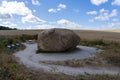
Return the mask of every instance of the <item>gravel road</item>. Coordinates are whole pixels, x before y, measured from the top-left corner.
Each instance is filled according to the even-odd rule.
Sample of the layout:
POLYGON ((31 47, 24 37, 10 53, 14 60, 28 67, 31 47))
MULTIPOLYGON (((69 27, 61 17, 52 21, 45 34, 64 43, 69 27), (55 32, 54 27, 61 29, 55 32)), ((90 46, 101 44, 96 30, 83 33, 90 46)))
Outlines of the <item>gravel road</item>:
POLYGON ((17 58, 18 62, 22 63, 26 66, 30 68, 38 70, 41 69, 47 72, 48 70, 48 72, 59 73, 63 73, 68 75, 72 75, 75 76, 81 74, 87 74, 85 73, 90 74, 120 74, 120 69, 118 68, 108 68, 100 67, 102 68, 98 67, 100 68, 89 67, 85 66, 87 67, 83 67, 77 68, 65 66, 51 65, 40 63, 40 61, 61 61, 75 59, 82 59, 91 57, 95 56, 95 54, 100 52, 102 50, 95 49, 97 48, 82 46, 78 46, 77 49, 78 47, 77 51, 76 51, 69 53, 42 53, 36 54, 37 46, 36 42, 35 44, 28 44, 24 43, 26 47, 27 48, 22 51, 17 52, 13 55, 18 58, 18 60, 17 58))

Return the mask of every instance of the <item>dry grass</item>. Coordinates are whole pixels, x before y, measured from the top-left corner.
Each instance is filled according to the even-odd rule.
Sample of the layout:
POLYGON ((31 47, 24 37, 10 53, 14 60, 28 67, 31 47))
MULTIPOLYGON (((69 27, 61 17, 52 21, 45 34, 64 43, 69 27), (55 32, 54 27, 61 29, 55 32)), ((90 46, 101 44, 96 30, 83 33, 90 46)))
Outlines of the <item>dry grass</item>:
POLYGON ((120 43, 116 42, 111 41, 113 42, 111 42, 107 41, 107 42, 103 40, 89 40, 91 41, 87 40, 83 40, 82 42, 81 40, 81 45, 84 45, 96 47, 105 50, 100 54, 97 56, 103 57, 106 61, 107 59, 107 62, 115 66, 116 66, 120 67, 120 43))
MULTIPOLYGON (((86 30, 74 30, 74 32, 78 34, 82 39, 86 39, 89 40, 87 39, 91 40, 98 39, 96 40, 100 39, 112 41, 116 41, 120 42, 120 33, 117 33, 105 31, 100 31, 86 30)), ((42 31, 43 30, 0 30, 0 36, 20 36, 24 34, 29 35, 35 35, 42 31)))
POLYGON ((119 37, 120 33, 109 32, 101 31, 97 31, 83 30, 79 30, 81 31, 77 30, 73 32, 77 33, 82 39, 91 40, 102 40, 111 41, 115 41, 120 42, 120 35, 119 37))
POLYGON ((120 75, 90 75, 90 74, 75 76, 70 76, 63 74, 57 74, 47 73, 40 70, 36 71, 34 71, 25 67, 24 65, 21 65, 16 62, 14 58, 14 56, 5 54, 0 54, 0 80, 120 80, 120 75))
POLYGON ((19 36, 23 34, 30 35, 35 35, 42 31, 43 30, 0 30, 0 35, 3 36, 19 36))
POLYGON ((45 64, 59 65, 67 66, 74 67, 87 67, 85 66, 89 67, 87 66, 92 67, 108 67, 109 66, 110 68, 111 65, 107 63, 108 62, 103 59, 99 57, 91 57, 93 58, 81 59, 83 60, 79 59, 75 59, 62 61, 39 61, 45 64))
POLYGON ((120 29, 115 29, 113 30, 102 30, 106 32, 111 32, 120 33, 120 29))
POLYGON ((107 80, 105 79, 114 80, 119 80, 120 76, 119 78, 119 75, 82 75, 74 77, 75 76, 70 76, 63 74, 53 74, 44 72, 40 70, 38 71, 34 71, 25 67, 24 65, 18 64, 15 60, 14 56, 13 55, 1 54, 0 55, 0 80, 94 80, 92 79, 97 80, 95 79, 100 80, 107 80))
MULTIPOLYGON (((75 76, 70 76, 63 74, 57 74, 47 73, 40 70, 38 71, 34 71, 25 67, 26 66, 17 63, 13 55, 10 55, 6 54, 3 52, 4 53, 0 53, 0 80, 120 80, 120 75, 88 75, 90 74, 75 76)), ((120 33, 103 32, 99 31, 84 31, 80 30, 82 31, 74 31, 84 40, 80 42, 82 45, 93 46, 103 49, 107 50, 99 56, 101 56, 106 59, 109 63, 113 65, 120 66, 120 49, 120 44, 116 43, 105 43, 98 40, 104 39, 102 40, 116 41, 120 42, 120 33), (95 40, 93 41, 88 41, 90 40, 95 40)), ((33 35, 34 35, 40 32, 39 30, 29 30, 31 31, 25 30, 26 31, 14 30, 16 31, 12 30, 14 31, 0 31, 0 36, 4 36, 8 37, 10 35, 15 36, 19 35, 20 37, 22 34, 33 35)))

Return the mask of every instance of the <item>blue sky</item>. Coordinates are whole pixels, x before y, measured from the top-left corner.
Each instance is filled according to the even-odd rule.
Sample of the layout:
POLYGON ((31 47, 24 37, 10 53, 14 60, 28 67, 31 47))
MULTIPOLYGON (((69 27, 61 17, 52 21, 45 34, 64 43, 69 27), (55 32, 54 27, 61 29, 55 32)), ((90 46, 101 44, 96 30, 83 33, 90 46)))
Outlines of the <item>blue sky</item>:
POLYGON ((120 0, 0 0, 0 25, 7 26, 14 28, 15 27, 19 29, 42 29, 55 28, 59 28, 78 29, 88 29, 95 30, 114 29, 120 29, 120 0))

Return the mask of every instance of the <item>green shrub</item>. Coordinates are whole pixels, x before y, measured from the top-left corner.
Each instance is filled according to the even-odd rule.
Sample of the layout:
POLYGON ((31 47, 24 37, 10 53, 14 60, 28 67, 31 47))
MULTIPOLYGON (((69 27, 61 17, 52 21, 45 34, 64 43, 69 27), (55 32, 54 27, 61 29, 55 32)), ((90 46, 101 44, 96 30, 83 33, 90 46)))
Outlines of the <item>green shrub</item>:
POLYGON ((37 35, 30 35, 22 34, 24 35, 20 36, 20 40, 24 42, 24 41, 29 40, 33 40, 33 39, 37 40, 37 35))
POLYGON ((105 46, 109 44, 107 43, 103 40, 81 40, 80 43, 80 45, 91 46, 97 46, 95 45, 105 46))
POLYGON ((20 44, 19 47, 20 50, 25 48, 25 46, 21 44, 20 45, 21 41, 15 37, 0 37, 0 53, 7 53, 7 45, 9 45, 19 43, 20 44))

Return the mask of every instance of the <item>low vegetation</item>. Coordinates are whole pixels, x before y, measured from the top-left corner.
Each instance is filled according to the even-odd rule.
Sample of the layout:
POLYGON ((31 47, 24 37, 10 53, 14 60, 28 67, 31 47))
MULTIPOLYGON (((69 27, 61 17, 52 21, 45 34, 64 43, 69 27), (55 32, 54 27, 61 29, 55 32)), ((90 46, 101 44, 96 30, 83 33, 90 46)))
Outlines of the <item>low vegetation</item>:
POLYGON ((37 40, 37 36, 39 35, 31 35, 21 34, 23 35, 19 36, 19 39, 24 42, 27 40, 37 40))
POLYGON ((7 54, 8 52, 9 51, 13 50, 12 49, 12 44, 13 45, 14 45, 13 53, 14 52, 18 50, 24 49, 25 47, 25 46, 21 44, 21 40, 20 40, 16 38, 11 38, 13 37, 9 38, 11 37, 8 38, 4 37, 0 37, 0 55, 2 53, 7 54), (9 49, 10 49, 12 50, 10 50, 8 50, 8 45, 9 47, 9 49), (19 46, 17 45, 15 44, 19 44, 19 46), (10 46, 11 46, 11 47, 10 47, 10 46))
POLYGON ((92 46, 105 50, 99 55, 101 56, 107 60, 108 62, 109 63, 116 66, 120 67, 120 43, 115 42, 111 41, 110 43, 110 41, 98 40, 90 40, 92 41, 83 40, 83 42, 82 40, 80 44, 83 45, 88 46, 92 46))
MULTIPOLYGON (((14 56, 12 55, 7 54, 6 51, 6 46, 9 42, 10 44, 13 43, 17 43, 15 42, 20 43, 23 39, 23 41, 27 39, 25 36, 21 39, 20 37, 15 38, 11 37, 13 38, 4 38, 0 37, 0 80, 120 80, 120 75, 91 75, 86 73, 85 75, 74 76, 70 76, 63 74, 55 74, 43 72, 42 70, 36 71, 34 71, 25 67, 26 66, 17 63, 14 56)), ((120 51, 119 47, 120 49, 120 44, 118 43, 112 42, 108 42, 101 40, 90 41, 86 40, 82 40, 80 44, 83 45, 92 46, 100 48, 104 50, 106 50, 99 56, 101 56, 107 60, 109 64, 115 65, 120 67, 120 51)), ((33 39, 29 37, 28 39, 33 39)))
POLYGON ((21 71, 24 69, 21 65, 17 65, 19 64, 17 63, 12 55, 5 54, 1 53, 0 56, 0 80, 27 80, 27 78, 26 78, 28 75, 25 76, 25 71, 21 71))
POLYGON ((79 59, 75 59, 62 61, 40 61, 41 63, 55 65, 60 65, 74 67, 86 67, 87 66, 92 67, 96 68, 94 67, 106 67, 110 66, 108 67, 112 66, 105 61, 104 60, 103 58, 97 57, 90 57, 92 58, 81 59, 83 60, 79 59))

